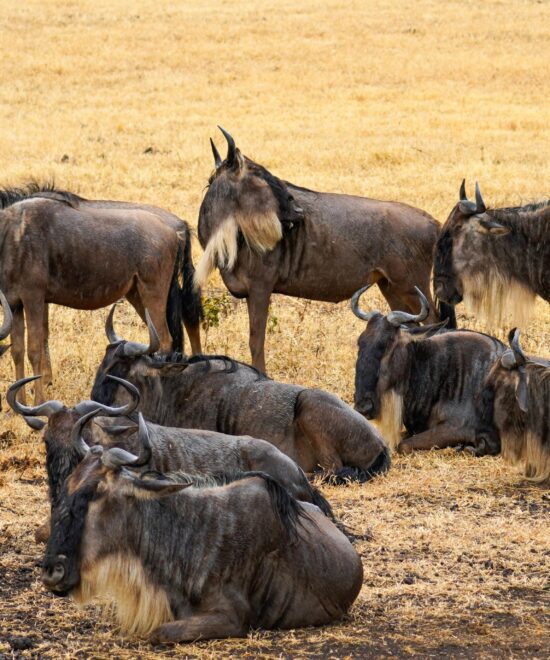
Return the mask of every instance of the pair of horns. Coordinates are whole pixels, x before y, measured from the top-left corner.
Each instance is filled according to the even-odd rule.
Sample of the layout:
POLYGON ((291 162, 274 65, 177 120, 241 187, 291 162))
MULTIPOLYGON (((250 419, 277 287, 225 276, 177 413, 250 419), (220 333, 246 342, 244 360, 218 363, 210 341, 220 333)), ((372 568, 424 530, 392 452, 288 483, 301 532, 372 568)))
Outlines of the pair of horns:
POLYGON ((483 214, 486 210, 486 206, 483 200, 478 182, 475 185, 475 202, 470 201, 467 197, 465 189, 465 180, 464 178, 460 186, 459 197, 459 205, 460 211, 466 215, 483 214))
MULTIPOLYGON (((425 320, 429 313, 429 304, 427 299, 420 289, 415 286, 415 290, 419 298, 421 306, 421 311, 417 314, 412 314, 402 311, 392 311, 385 317, 391 325, 395 327, 399 327, 403 324, 413 322, 420 322, 425 320)), ((377 309, 370 312, 363 312, 359 307, 359 302, 360 298, 373 284, 368 284, 360 289, 352 296, 351 303, 351 307, 354 314, 360 319, 368 322, 375 315, 380 313, 377 309)))
MULTIPOLYGON (((25 417, 28 424, 35 430, 39 430, 46 424, 37 420, 27 420, 26 417, 40 417, 44 416, 48 418, 55 413, 65 409, 64 403, 56 400, 50 400, 36 406, 27 406, 17 401, 17 393, 22 386, 42 377, 38 375, 21 379, 11 385, 6 394, 6 399, 11 408, 17 413, 25 417)), ((107 378, 117 382, 127 389, 133 399, 126 405, 115 407, 88 400, 82 401, 73 408, 78 414, 85 415, 92 411, 101 412, 107 416, 127 415, 136 409, 140 400, 139 390, 132 384, 125 380, 108 374, 107 378)))
POLYGON ((146 322, 149 333, 149 345, 136 342, 126 341, 119 337, 114 330, 113 319, 117 303, 115 303, 112 307, 107 318, 105 326, 105 331, 110 344, 121 344, 121 352, 126 357, 139 357, 145 355, 152 355, 160 349, 160 342, 158 334, 147 309, 145 311, 146 322))
POLYGON ((520 329, 514 328, 509 333, 508 337, 510 348, 505 351, 501 357, 501 363, 504 368, 511 370, 524 366, 528 361, 519 343, 520 329))
POLYGON ((145 465, 150 462, 152 454, 149 432, 141 412, 138 416, 138 438, 140 445, 139 455, 137 456, 123 449, 116 447, 106 450, 100 445, 91 447, 87 444, 82 435, 83 428, 91 419, 102 412, 101 408, 97 408, 83 415, 73 426, 70 437, 72 446, 77 452, 80 458, 83 459, 90 453, 97 453, 102 455, 102 464, 111 469, 116 469, 126 466, 139 467, 145 465))
MULTIPOLYGON (((234 140, 232 137, 225 129, 218 125, 219 130, 221 131, 225 138, 227 142, 228 148, 226 159, 227 164, 230 166, 233 164, 236 154, 236 145, 234 140)), ((210 142, 214 158, 216 170, 222 165, 222 159, 211 137, 210 142)))
POLYGON ((10 306, 3 292, 0 289, 0 305, 3 310, 4 317, 2 325, 0 328, 0 340, 4 339, 10 334, 12 327, 13 321, 13 317, 10 306))

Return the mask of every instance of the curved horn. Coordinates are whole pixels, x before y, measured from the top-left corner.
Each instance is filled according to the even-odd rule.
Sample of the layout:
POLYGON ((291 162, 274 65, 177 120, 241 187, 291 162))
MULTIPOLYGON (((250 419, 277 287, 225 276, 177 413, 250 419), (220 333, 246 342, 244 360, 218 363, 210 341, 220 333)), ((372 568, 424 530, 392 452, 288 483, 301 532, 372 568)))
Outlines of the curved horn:
POLYGON ((117 469, 123 466, 130 465, 135 465, 138 460, 138 457, 131 453, 123 449, 115 447, 104 452, 102 456, 102 463, 107 467, 111 469, 117 469))
POLYGON ((151 462, 152 452, 149 432, 141 411, 138 416, 138 439, 140 443, 140 452, 137 461, 132 464, 135 466, 142 466, 151 462))
POLYGON ((6 394, 6 399, 11 408, 17 413, 24 416, 45 416, 49 418, 52 414, 65 408, 64 404, 56 400, 50 400, 36 406, 27 406, 17 401, 17 394, 20 388, 29 383, 40 378, 42 375, 38 375, 21 379, 12 384, 9 388, 6 394))
POLYGON ((92 410, 96 409, 108 416, 126 416, 133 412, 139 404, 140 400, 140 392, 137 387, 128 381, 118 377, 108 374, 105 378, 115 381, 124 387, 132 395, 132 400, 126 405, 115 407, 89 400, 83 401, 76 405, 73 409, 80 414, 86 414, 92 410))
POLYGON ((222 159, 220 155, 212 138, 210 138, 210 142, 214 158, 216 170, 220 167, 222 163, 222 159))
POLYGON ((117 304, 116 302, 111 308, 107 317, 105 325, 105 332, 110 344, 114 344, 119 343, 123 340, 118 336, 114 330, 113 321, 115 311, 117 304))
POLYGON ((12 326, 13 318, 10 306, 5 296, 0 289, 0 305, 3 309, 4 315, 4 320, 2 325, 0 328, 0 340, 4 339, 10 334, 12 326))
POLYGON ((466 194, 465 187, 465 179, 463 179, 460 187, 459 194, 459 200, 462 201, 469 201, 466 194))
POLYGON ((518 366, 524 365, 528 361, 519 343, 520 330, 518 328, 514 328, 509 334, 509 342, 515 358, 515 360, 518 366))
POLYGON ((226 139, 228 146, 228 150, 226 158, 227 163, 230 165, 232 164, 235 158, 236 152, 236 147, 234 139, 232 137, 225 129, 218 125, 219 130, 220 130, 226 139))
POLYGON ((476 214, 484 213, 486 210, 486 206, 483 200, 480 190, 478 182, 476 182, 475 189, 476 210, 476 214))
POLYGON ((149 331, 149 345, 147 345, 135 342, 126 342, 123 346, 123 354, 127 357, 139 357, 145 355, 151 355, 158 351, 160 347, 160 340, 155 327, 153 324, 148 310, 146 308, 145 313, 147 327, 149 331))
POLYGON ((380 313, 377 309, 367 313, 362 311, 359 307, 359 299, 372 285, 372 283, 361 288, 353 294, 350 304, 351 304, 351 308, 356 317, 362 320, 367 322, 376 314, 380 313))
POLYGON ((101 408, 97 408, 79 418, 72 428, 70 436, 71 444, 78 454, 81 460, 85 458, 90 451, 90 448, 83 438, 82 435, 82 430, 89 420, 101 412, 101 408))
POLYGON ((420 300, 421 306, 420 312, 416 315, 401 311, 391 311, 386 317, 389 323, 395 327, 399 327, 402 323, 419 322, 423 321, 427 318, 430 309, 428 300, 419 288, 415 286, 415 289, 420 300))

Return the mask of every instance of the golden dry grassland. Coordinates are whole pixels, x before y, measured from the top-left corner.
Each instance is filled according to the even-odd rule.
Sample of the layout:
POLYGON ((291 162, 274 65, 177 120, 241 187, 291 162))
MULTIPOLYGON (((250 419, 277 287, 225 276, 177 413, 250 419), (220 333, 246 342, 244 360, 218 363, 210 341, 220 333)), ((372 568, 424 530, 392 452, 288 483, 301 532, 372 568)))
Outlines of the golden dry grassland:
MULTIPOLYGON (((89 197, 150 202, 171 209, 194 225, 212 162, 208 136, 224 144, 215 124, 228 128, 243 151, 284 178, 312 188, 404 201, 425 209, 442 222, 456 201, 461 178, 466 177, 471 191, 478 178, 488 205, 511 205, 549 197, 550 143, 550 6, 547 1, 347 1, 202 2, 2 0, 0 15, 1 54, 0 153, 3 185, 54 178, 58 185, 89 197)), ((70 601, 56 599, 43 591, 38 570, 42 549, 33 542, 33 533, 48 511, 42 439, 5 409, 0 414, 0 656, 83 657, 149 657, 174 654, 210 658, 233 655, 363 657, 416 654, 426 657, 547 657, 550 646, 550 494, 525 483, 498 458, 473 459, 448 450, 396 459, 391 473, 366 485, 323 489, 341 518, 371 539, 357 543, 365 568, 364 588, 345 621, 322 629, 252 633, 247 639, 196 643, 174 649, 153 649, 145 642, 122 639, 94 607, 79 612, 70 601)), ((273 302, 267 352, 270 375, 283 381, 323 387, 352 402, 355 343, 362 326, 345 304, 331 305, 276 297, 273 302)), ((55 384, 49 394, 70 404, 88 396, 96 366, 103 355, 105 310, 89 313, 54 307, 51 313, 51 342, 55 384)), ((206 349, 248 359, 245 303, 234 301, 219 326, 208 331, 206 349)), ((521 335, 527 351, 550 355, 550 307, 539 301, 535 318, 521 335)), ((117 332, 133 339, 146 335, 127 304, 117 314, 117 332)), ((0 364, 0 389, 3 393, 15 375, 7 355, 0 364)), ((220 294, 222 283, 216 275, 207 294, 220 294)), ((475 329, 477 321, 460 313, 459 322, 475 329)), ((372 304, 384 309, 383 299, 369 294, 372 304)))

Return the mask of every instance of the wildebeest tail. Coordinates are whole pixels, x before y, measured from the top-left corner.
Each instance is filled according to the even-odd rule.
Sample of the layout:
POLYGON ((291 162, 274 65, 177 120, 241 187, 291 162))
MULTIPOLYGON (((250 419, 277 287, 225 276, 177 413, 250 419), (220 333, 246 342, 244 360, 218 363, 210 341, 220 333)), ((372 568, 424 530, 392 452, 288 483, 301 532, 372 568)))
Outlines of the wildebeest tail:
POLYGON ((259 471, 252 471, 244 473, 241 478, 258 477, 264 480, 266 489, 270 497, 274 511, 290 538, 295 539, 297 536, 297 526, 302 516, 308 515, 300 506, 297 500, 275 479, 266 473, 259 471))
POLYGON ((353 482, 365 483, 380 474, 386 473, 391 466, 391 461, 389 449, 385 446, 373 463, 368 469, 346 466, 329 475, 325 479, 327 482, 335 485, 344 485, 353 482))
POLYGON ((166 312, 168 325, 172 338, 172 351, 183 352, 183 333, 182 322, 185 321, 188 326, 197 327, 202 317, 201 292, 193 286, 194 270, 191 252, 191 237, 189 228, 185 225, 178 233, 179 238, 177 251, 172 278, 169 291, 166 312))
POLYGON ((438 306, 439 317, 441 321, 447 321, 446 329, 457 329, 457 322, 456 318, 455 307, 446 303, 442 301, 438 300, 437 304, 438 306))

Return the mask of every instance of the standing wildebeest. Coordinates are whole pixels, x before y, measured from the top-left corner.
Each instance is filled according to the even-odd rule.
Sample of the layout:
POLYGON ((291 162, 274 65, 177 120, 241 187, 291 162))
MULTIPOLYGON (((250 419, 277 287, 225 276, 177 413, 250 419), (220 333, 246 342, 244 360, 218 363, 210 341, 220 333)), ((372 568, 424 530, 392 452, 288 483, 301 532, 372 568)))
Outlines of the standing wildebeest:
MULTIPOLYGON (((401 203, 380 201, 348 195, 315 192, 278 179, 262 166, 243 156, 228 133, 221 129, 228 142, 227 156, 223 162, 212 141, 216 167, 200 209, 198 225, 199 240, 205 251, 197 267, 195 281, 202 286, 217 266, 228 289, 234 296, 247 299, 250 331, 250 347, 253 366, 265 372, 264 342, 270 295, 276 293, 330 302, 339 302, 348 298, 364 283, 376 283, 391 307, 416 311, 417 303, 414 285, 429 293, 432 254, 440 225, 425 212, 401 203)), ((430 319, 436 320, 435 308, 430 300, 430 319)))
POLYGON ((178 354, 154 356, 158 343, 154 328, 149 320, 150 346, 121 341, 112 330, 112 309, 107 321, 107 334, 111 343, 97 372, 91 395, 94 400, 111 405, 126 396, 116 383, 106 380, 106 375, 111 374, 127 379, 139 388, 142 398, 139 409, 149 421, 166 426, 211 430, 233 435, 248 435, 269 441, 298 464, 308 474, 322 467, 336 483, 351 479, 366 481, 374 474, 386 471, 390 464, 387 446, 378 432, 365 419, 337 397, 321 390, 280 383, 270 379, 252 367, 221 356, 204 356, 188 359, 178 354))
MULTIPOLYGON (((200 352, 200 297, 192 283, 194 268, 192 263, 190 234, 186 223, 167 211, 151 206, 120 202, 87 200, 71 193, 31 184, 25 189, 0 190, 0 284, 13 310, 12 351, 18 380, 24 376, 24 311, 27 324, 28 355, 34 374, 51 374, 47 349, 48 329, 48 302, 79 309, 99 309, 125 296, 143 319, 146 307, 159 331, 162 350, 176 349, 182 350, 182 320, 190 336, 193 352, 200 352)), ((35 383, 35 404, 43 400, 42 384, 35 383)))
POLYGON ((544 482, 550 481, 550 361, 539 358, 530 358, 525 356, 519 344, 519 330, 515 329, 509 333, 510 348, 495 363, 487 378, 481 399, 483 420, 478 429, 480 435, 485 437, 488 427, 495 425, 499 432, 503 458, 514 464, 522 464, 524 475, 533 481, 544 482))
POLYGON ((72 595, 77 602, 85 603, 98 596, 114 599, 118 622, 124 632, 149 637, 152 642, 177 642, 246 635, 250 628, 283 629, 326 624, 343 616, 360 592, 362 581, 362 562, 345 536, 313 505, 299 503, 270 476, 258 472, 222 487, 197 488, 165 478, 145 479, 129 469, 138 457, 118 448, 96 449, 72 472, 54 509, 52 530, 44 558, 42 579, 47 588, 61 596, 72 595))
MULTIPOLYGON (((35 407, 24 406, 16 400, 17 391, 32 377, 16 382, 9 388, 7 398, 12 410, 23 415, 32 428, 44 427, 46 423, 34 424, 39 415, 48 419, 44 434, 50 502, 54 505, 67 478, 92 447, 99 444, 107 448, 115 445, 123 449, 141 454, 139 465, 161 472, 184 472, 189 475, 231 475, 239 472, 262 471, 273 477, 297 499, 315 504, 327 515, 332 516, 330 505, 318 491, 310 485, 304 473, 290 458, 266 441, 246 436, 230 436, 217 432, 165 427, 145 422, 140 412, 138 426, 124 416, 120 425, 120 417, 131 413, 139 403, 139 392, 133 385, 122 379, 115 380, 132 395, 132 402, 125 406, 112 407, 85 400, 71 409, 56 401, 49 401, 35 407), (100 418, 86 428, 83 436, 83 427, 97 414, 110 416, 100 418), (116 425, 108 424, 115 417, 116 425)), ((49 534, 49 521, 37 531, 36 540, 46 540, 49 534)))
POLYGON ((464 180, 460 189, 460 200, 451 212, 441 231, 434 254, 434 287, 438 299, 454 305, 464 300, 467 307, 476 315, 497 326, 501 326, 506 315, 513 317, 517 325, 524 324, 531 313, 536 294, 550 303, 550 201, 511 208, 486 209, 477 182, 475 203, 466 198, 464 180))
POLYGON ((461 445, 474 445, 475 454, 498 453, 499 449, 497 434, 488 428, 484 443, 476 442, 476 398, 482 389, 484 379, 494 362, 506 349, 499 340, 484 334, 465 330, 440 331, 442 323, 418 327, 410 327, 404 324, 423 321, 428 315, 428 301, 418 289, 422 310, 417 316, 395 310, 386 316, 377 311, 363 312, 359 309, 359 298, 369 286, 359 290, 352 298, 352 308, 357 317, 369 323, 359 338, 355 383, 355 408, 366 417, 379 420, 384 438, 401 452, 461 445), (410 437, 401 441, 401 429, 404 425, 410 437))
MULTIPOLYGON (((12 328, 13 316, 9 304, 4 294, 0 289, 0 306, 3 310, 4 317, 2 325, 0 328, 0 341, 4 340, 10 333, 12 328)), ((9 347, 9 345, 0 344, 0 356, 2 356, 9 347)))

